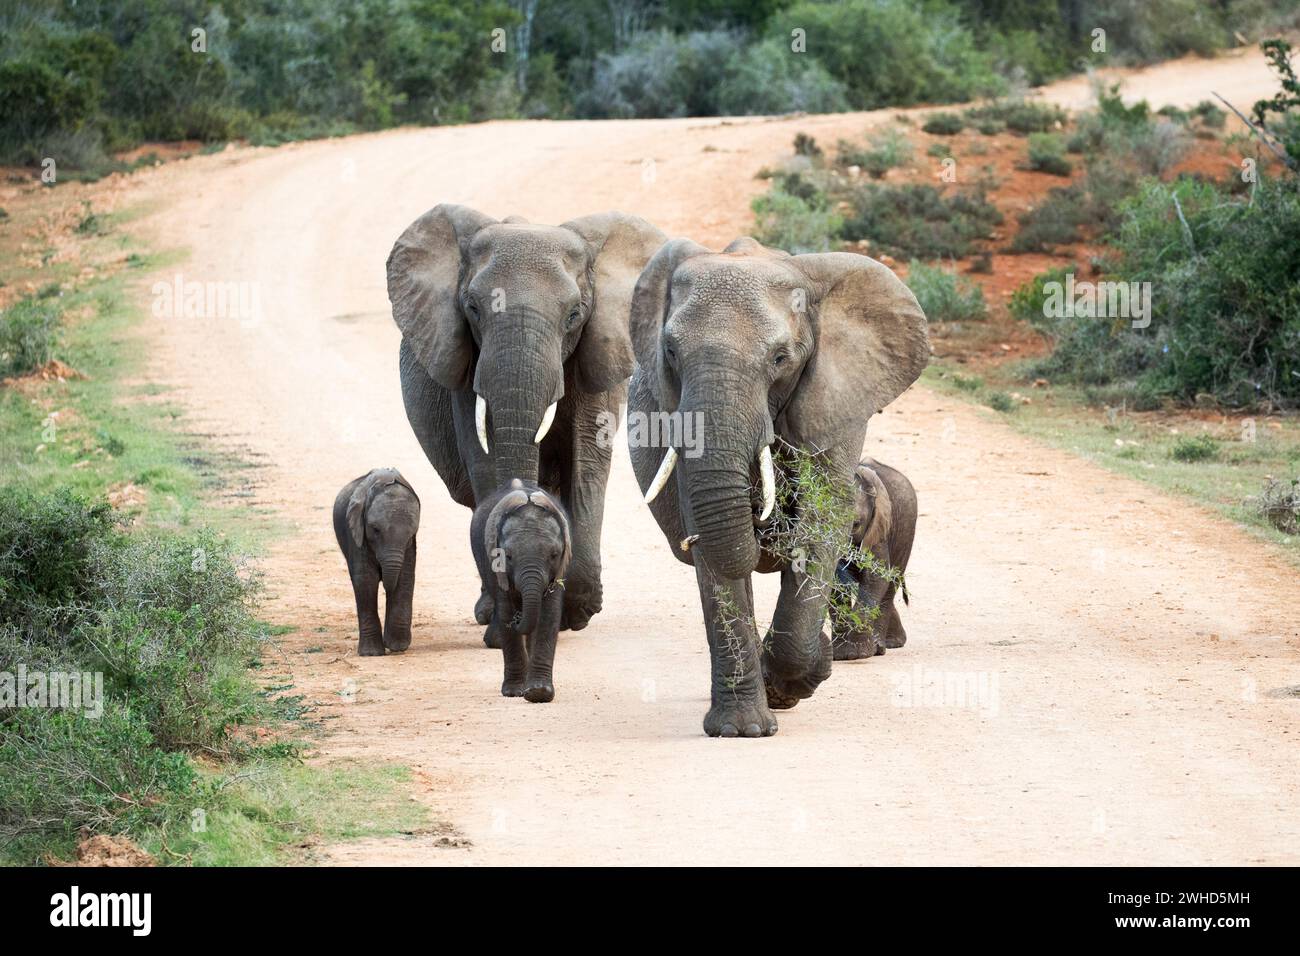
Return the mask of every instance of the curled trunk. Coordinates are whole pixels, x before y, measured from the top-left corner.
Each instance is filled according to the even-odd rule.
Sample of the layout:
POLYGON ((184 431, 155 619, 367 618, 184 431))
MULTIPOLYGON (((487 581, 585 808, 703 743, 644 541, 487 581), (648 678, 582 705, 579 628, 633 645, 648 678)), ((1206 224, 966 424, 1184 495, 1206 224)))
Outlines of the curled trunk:
POLYGON ((521 597, 521 613, 517 631, 522 634, 533 634, 537 628, 543 596, 548 583, 544 567, 529 565, 520 569, 516 575, 516 587, 521 597))

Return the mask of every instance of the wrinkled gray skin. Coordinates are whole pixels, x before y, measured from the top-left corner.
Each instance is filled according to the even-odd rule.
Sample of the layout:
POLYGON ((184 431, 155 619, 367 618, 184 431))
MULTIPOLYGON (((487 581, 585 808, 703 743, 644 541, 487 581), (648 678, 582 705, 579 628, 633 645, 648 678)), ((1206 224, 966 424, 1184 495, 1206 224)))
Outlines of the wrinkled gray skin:
MULTIPOLYGON (((862 550, 871 552, 880 563, 905 572, 913 545, 918 509, 915 491, 910 481, 901 472, 867 457, 859 464, 854 477, 855 517, 851 533, 854 544, 862 550)), ((879 613, 865 630, 854 630, 851 622, 833 620, 832 643, 835 660, 853 660, 884 654, 887 648, 903 648, 907 637, 894 602, 897 585, 863 569, 841 561, 838 570, 839 583, 851 588, 859 620, 878 607, 879 613)))
POLYGON ((410 646, 416 557, 416 539, 421 507, 416 493, 395 468, 376 469, 346 484, 336 497, 333 509, 333 524, 337 540, 346 560, 356 600, 359 630, 358 655, 363 656, 383 656, 387 650, 404 651, 410 646), (385 592, 385 619, 382 628, 378 614, 378 589, 382 580, 385 592))
MULTIPOLYGON (((650 506, 675 556, 695 568, 711 657, 711 706, 703 721, 709 736, 767 736, 778 728, 771 708, 788 708, 810 695, 830 673, 832 652, 821 626, 826 614, 825 588, 806 584, 807 574, 759 547, 754 528, 761 508, 758 463, 760 450, 776 438, 819 455, 824 467, 847 488, 860 455, 868 418, 915 381, 930 356, 925 319, 911 292, 887 267, 867 257, 842 253, 788 256, 745 238, 718 255, 687 239, 672 240, 658 252, 639 279, 630 316, 636 363, 629 393, 629 414, 679 411, 700 416, 704 452, 694 459, 683 452, 667 485, 650 506), (754 625, 750 573, 756 571, 781 573, 781 591, 771 628, 760 646, 754 625), (687 536, 698 536, 688 552, 678 546, 687 536)), ((649 488, 663 458, 663 448, 631 447, 632 464, 643 492, 649 488)), ((834 544, 828 541, 825 554, 807 554, 805 567, 834 566, 834 544)))
MULTIPOLYGON (((499 222, 464 206, 439 205, 414 222, 397 241, 387 263, 388 289, 395 322, 403 333, 400 355, 402 393, 409 421, 424 450, 457 502, 471 508, 513 477, 536 482, 557 497, 572 519, 573 557, 563 601, 562 628, 580 630, 602 606, 600 536, 612 443, 633 362, 628 330, 628 310, 637 275, 665 238, 657 228, 634 216, 610 212, 576 219, 558 227, 537 225, 515 218, 499 222), (476 431, 476 395, 486 399, 488 453, 483 451, 476 431), (539 445, 534 442, 549 404, 559 401, 552 425, 539 445)), ((487 623, 491 606, 485 592, 474 609, 477 621, 487 623)), ((484 640, 492 647, 493 631, 487 630, 484 640)))
POLYGON ((567 517, 558 503, 535 483, 516 480, 480 501, 471 522, 471 546, 484 592, 491 601, 488 629, 503 652, 504 672, 501 694, 507 697, 523 697, 530 702, 547 703, 554 699, 553 664, 561 615, 566 571, 570 558, 570 529, 567 517))

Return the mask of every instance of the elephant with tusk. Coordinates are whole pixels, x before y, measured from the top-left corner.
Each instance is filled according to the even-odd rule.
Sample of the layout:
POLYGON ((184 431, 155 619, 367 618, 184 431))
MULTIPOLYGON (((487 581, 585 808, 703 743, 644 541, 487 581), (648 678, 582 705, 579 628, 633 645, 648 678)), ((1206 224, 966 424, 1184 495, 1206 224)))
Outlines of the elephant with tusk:
POLYGON ((849 489, 859 461, 868 419, 904 391, 920 375, 930 356, 925 317, 911 292, 885 265, 867 257, 843 252, 790 256, 743 237, 718 254, 684 238, 664 244, 639 277, 632 303, 631 330, 636 361, 629 392, 629 414, 696 416, 701 447, 692 455, 628 438, 633 467, 650 509, 677 557, 695 569, 711 656, 711 706, 703 721, 708 736, 768 736, 778 729, 772 709, 792 707, 829 676, 833 652, 822 630, 827 604, 825 589, 809 584, 809 566, 831 567, 850 532, 848 524, 798 563, 763 549, 756 533, 773 512, 776 480, 772 446, 776 439, 813 455, 832 480, 849 489), (755 629, 750 573, 756 571, 781 573, 781 592, 770 630, 761 644, 755 629))
MULTIPOLYGON (((471 509, 512 478, 535 483, 557 498, 572 520, 572 560, 563 597, 562 628, 580 630, 602 606, 600 534, 613 441, 633 362, 627 319, 637 275, 666 238, 660 230, 638 217, 612 212, 582 217, 558 226, 534 225, 516 217, 499 221, 464 206, 443 204, 418 217, 399 237, 387 261, 388 294, 402 338, 399 356, 402 392, 408 419, 422 447, 457 502, 471 509)), ((491 596, 483 591, 474 610, 478 622, 489 623, 491 596)), ((498 646, 490 628, 483 637, 490 646, 498 646)))

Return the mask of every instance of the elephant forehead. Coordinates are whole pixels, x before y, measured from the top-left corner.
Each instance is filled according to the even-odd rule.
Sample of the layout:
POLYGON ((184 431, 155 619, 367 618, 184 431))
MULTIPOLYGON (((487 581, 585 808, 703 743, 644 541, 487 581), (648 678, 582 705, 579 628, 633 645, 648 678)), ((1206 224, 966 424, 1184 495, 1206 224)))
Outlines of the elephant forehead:
POLYGON ((673 276, 674 296, 695 298, 713 304, 755 305, 768 303, 775 297, 784 297, 798 285, 798 276, 782 262, 745 257, 725 256, 703 256, 685 261, 673 276))
POLYGON ((489 263, 513 269, 532 269, 560 268, 572 274, 586 259, 586 249, 584 241, 574 233, 558 227, 518 223, 501 223, 479 230, 471 244, 470 259, 481 268, 489 263))

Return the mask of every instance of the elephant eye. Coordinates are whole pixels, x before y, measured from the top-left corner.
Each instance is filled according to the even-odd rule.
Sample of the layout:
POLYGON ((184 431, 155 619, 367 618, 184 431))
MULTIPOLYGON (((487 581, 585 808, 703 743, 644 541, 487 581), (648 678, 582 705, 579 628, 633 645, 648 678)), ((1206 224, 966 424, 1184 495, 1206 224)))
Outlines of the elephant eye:
POLYGON ((577 326, 581 319, 581 313, 580 308, 575 307, 568 316, 566 322, 566 330, 571 330, 577 326))
POLYGON ((470 299, 466 301, 466 309, 472 318, 479 319, 479 309, 477 304, 474 300, 470 299))
POLYGON ((672 344, 665 344, 665 353, 670 362, 676 362, 676 354, 672 344))
POLYGON ((772 360, 774 366, 779 367, 783 366, 787 361, 789 357, 788 354, 783 351, 775 354, 772 360))

